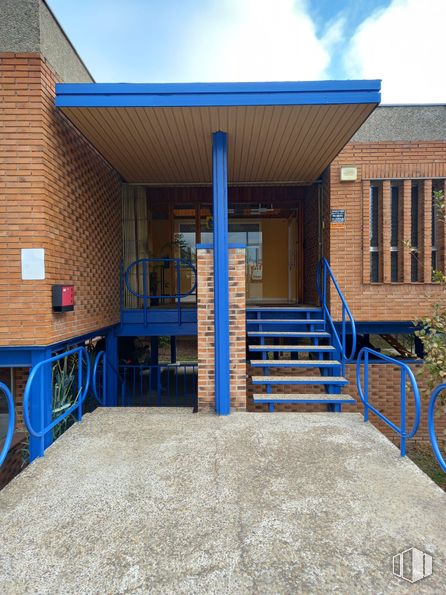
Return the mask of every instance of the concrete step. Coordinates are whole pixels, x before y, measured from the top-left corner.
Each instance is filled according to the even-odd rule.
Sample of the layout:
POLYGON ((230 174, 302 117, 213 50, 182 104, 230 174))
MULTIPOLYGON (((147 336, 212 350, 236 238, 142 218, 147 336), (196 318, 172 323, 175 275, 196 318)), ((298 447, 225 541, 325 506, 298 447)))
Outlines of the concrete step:
POLYGON ((329 345, 321 345, 323 346, 315 345, 276 345, 267 344, 263 345, 249 345, 249 351, 256 352, 288 352, 315 353, 334 352, 336 347, 329 345))
POLYGON ((330 333, 323 331, 258 331, 248 331, 247 335, 253 337, 260 337, 264 336, 277 337, 285 337, 308 338, 330 338, 330 333))
POLYGON ((316 307, 300 306, 288 306, 264 306, 254 307, 250 306, 246 308, 246 312, 252 313, 253 312, 288 312, 311 313, 322 312, 321 308, 316 307))
POLYGON ((317 325, 325 324, 325 319, 267 319, 257 318, 259 319, 247 319, 246 322, 248 324, 263 324, 270 325, 268 324, 289 325, 295 324, 304 325, 308 325, 312 324, 317 325))
POLYGON ((279 360, 268 359, 264 360, 252 360, 249 362, 251 366, 256 367, 292 367, 332 367, 341 366, 341 362, 334 360, 318 360, 314 359, 308 360, 279 360))
POLYGON ((347 404, 345 403, 355 404, 355 400, 352 396, 344 394, 330 394, 326 393, 322 394, 299 394, 283 393, 273 394, 263 393, 261 394, 254 394, 253 399, 254 403, 318 403, 327 404, 334 403, 347 404))
POLYGON ((339 376, 268 376, 253 376, 252 379, 253 384, 268 384, 272 385, 283 384, 301 385, 305 384, 322 385, 326 385, 328 384, 336 386, 343 386, 348 384, 349 382, 345 377, 339 376))

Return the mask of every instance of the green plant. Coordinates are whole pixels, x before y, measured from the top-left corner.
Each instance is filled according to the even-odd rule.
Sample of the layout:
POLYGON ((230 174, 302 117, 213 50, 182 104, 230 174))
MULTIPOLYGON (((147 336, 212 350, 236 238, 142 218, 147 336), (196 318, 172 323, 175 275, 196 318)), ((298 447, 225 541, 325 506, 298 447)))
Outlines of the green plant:
MULTIPOLYGON (((77 356, 68 356, 55 362, 52 369, 53 404, 53 420, 61 415, 72 405, 76 402, 79 396, 79 391, 76 391, 78 363, 77 356)), ((56 439, 68 429, 75 421, 73 414, 70 414, 53 428, 53 438, 56 439)))
MULTIPOLYGON (((446 307, 442 304, 435 304, 431 315, 415 320, 413 324, 420 328, 414 333, 422 342, 424 353, 424 365, 417 371, 417 375, 426 382, 424 392, 429 393, 439 384, 446 382, 446 307)), ((446 213, 445 196, 443 190, 435 190, 433 193, 433 204, 437 220, 444 223, 446 220, 446 213)), ((432 270, 432 282, 439 284, 446 291, 446 276, 442 271, 432 270)), ((417 253, 412 247, 410 241, 406 240, 402 244, 411 250, 412 254, 417 258, 417 253)), ((440 396, 440 402, 443 408, 446 406, 446 396, 440 396)))

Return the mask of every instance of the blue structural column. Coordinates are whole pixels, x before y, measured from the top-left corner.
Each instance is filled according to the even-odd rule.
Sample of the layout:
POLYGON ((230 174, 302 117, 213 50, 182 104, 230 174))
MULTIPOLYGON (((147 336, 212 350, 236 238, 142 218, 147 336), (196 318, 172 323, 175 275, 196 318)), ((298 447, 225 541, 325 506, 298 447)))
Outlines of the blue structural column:
MULTIPOLYGON (((32 426, 38 431, 42 431, 44 427, 50 424, 52 420, 53 397, 52 392, 52 369, 51 365, 44 365, 37 374, 37 376, 31 387, 30 404, 30 417, 32 426)), ((34 437, 30 434, 29 441, 29 452, 30 462, 44 454, 44 450, 52 444, 52 429, 43 437, 34 437)), ((32 350, 31 357, 31 363, 33 367, 45 359, 52 357, 52 352, 51 348, 32 350)))
POLYGON ((111 329, 106 336, 106 360, 109 365, 107 365, 106 382, 107 389, 106 392, 106 406, 118 406, 118 370, 119 366, 118 347, 118 340, 114 329, 111 329))
POLYGON ((229 344, 229 279, 228 236, 228 199, 227 176, 227 134, 220 131, 213 134, 213 220, 214 224, 213 235, 214 281, 214 310, 215 332, 215 399, 216 413, 220 415, 228 415, 230 411, 230 372, 229 359, 230 355, 229 344))

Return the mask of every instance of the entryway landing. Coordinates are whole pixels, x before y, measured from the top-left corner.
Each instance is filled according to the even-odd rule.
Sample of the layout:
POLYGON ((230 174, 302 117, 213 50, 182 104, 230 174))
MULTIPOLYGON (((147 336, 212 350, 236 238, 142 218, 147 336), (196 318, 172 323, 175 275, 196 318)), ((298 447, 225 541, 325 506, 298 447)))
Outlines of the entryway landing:
POLYGON ((413 592, 413 586, 392 575, 392 556, 413 546, 434 556, 433 575, 417 583, 417 593, 440 593, 446 583, 446 537, 443 520, 446 516, 445 493, 409 460, 400 458, 398 449, 357 414, 299 413, 275 414, 235 413, 226 417, 175 410, 99 409, 69 430, 47 450, 45 457, 37 460, 0 493, 1 526, 0 577, 3 593, 174 593, 328 593, 413 592))

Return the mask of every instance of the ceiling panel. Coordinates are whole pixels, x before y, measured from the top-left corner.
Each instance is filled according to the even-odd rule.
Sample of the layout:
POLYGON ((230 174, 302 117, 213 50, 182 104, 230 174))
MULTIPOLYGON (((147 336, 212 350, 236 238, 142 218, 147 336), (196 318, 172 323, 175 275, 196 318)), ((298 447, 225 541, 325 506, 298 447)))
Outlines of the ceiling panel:
POLYGON ((256 184, 280 182, 304 183, 314 181, 334 158, 375 108, 377 104, 352 104, 316 105, 271 105, 176 107, 61 107, 62 111, 124 178, 126 182, 156 185, 210 184, 212 180, 212 131, 223 130, 228 133, 228 182, 235 184, 256 184))

